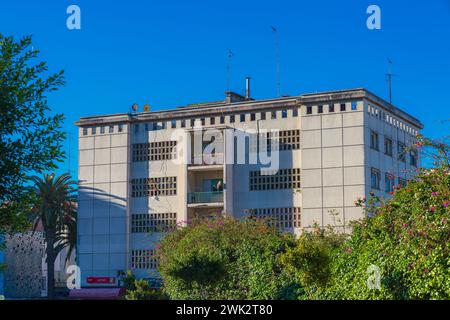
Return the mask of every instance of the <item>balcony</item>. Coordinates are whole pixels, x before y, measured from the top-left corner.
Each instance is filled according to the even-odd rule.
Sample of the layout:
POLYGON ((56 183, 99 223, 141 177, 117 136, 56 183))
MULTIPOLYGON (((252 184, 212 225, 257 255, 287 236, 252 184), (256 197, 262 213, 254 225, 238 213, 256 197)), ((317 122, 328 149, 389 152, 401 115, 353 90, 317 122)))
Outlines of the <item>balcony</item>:
POLYGON ((192 205, 199 204, 208 204, 213 205, 211 204, 223 205, 223 191, 213 191, 211 192, 192 192, 187 194, 187 203, 192 205))

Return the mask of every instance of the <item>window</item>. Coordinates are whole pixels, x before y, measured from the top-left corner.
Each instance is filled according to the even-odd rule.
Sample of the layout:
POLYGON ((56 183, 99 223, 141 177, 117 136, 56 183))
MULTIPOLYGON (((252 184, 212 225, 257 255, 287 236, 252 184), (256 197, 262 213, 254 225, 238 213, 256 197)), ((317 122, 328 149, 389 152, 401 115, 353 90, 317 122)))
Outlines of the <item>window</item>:
POLYGON ((105 128, 106 127, 102 126, 100 128, 100 133, 103 134, 105 133, 105 128))
POLYGON ((410 165, 417 167, 417 151, 415 150, 410 150, 409 154, 410 162, 409 160, 410 165))
POLYGON ((255 113, 251 113, 250 115, 250 119, 251 121, 255 121, 256 119, 256 114, 255 113))
POLYGON ((392 156, 392 151, 393 153, 392 146, 392 140, 388 138, 385 138, 384 143, 385 150, 385 154, 389 156, 392 156))
POLYGON ((329 113, 333 113, 334 111, 334 104, 330 104, 329 107, 329 113))
POLYGON ((306 114, 312 114, 312 106, 307 106, 306 114))
POLYGON ((261 120, 266 120, 266 112, 261 112, 260 116, 261 120))
POLYGON ((354 100, 351 104, 351 110, 357 110, 357 102, 355 101, 354 100))
POLYGON ((95 135, 96 133, 96 127, 92 127, 92 134, 95 135))
POLYGON ((245 122, 246 114, 240 114, 240 122, 245 122))
POLYGON ((210 125, 215 125, 215 117, 211 117, 210 120, 210 125))
POLYGON ((177 122, 174 118, 172 121, 171 119, 171 128, 173 129, 177 127, 177 122))
POLYGON ((135 123, 134 128, 135 133, 139 132, 139 124, 136 124, 135 123))
POLYGON ((220 116, 220 124, 224 124, 225 122, 225 116, 221 115, 223 116, 220 116))
POLYGON ((131 186, 132 190, 131 195, 133 197, 165 196, 169 196, 176 195, 177 177, 173 176, 169 177, 165 176, 165 177, 139 178, 131 180, 131 186))
POLYGON ((264 208, 252 209, 248 210, 250 215, 251 216, 259 219, 263 219, 267 221, 270 226, 273 226, 279 229, 294 228, 301 228, 301 207, 280 207, 278 208, 264 208))
POLYGON ((287 110, 282 110, 282 118, 287 118, 287 110))
POLYGON ((110 125, 109 128, 109 133, 113 133, 114 131, 114 126, 110 125))
POLYGON ((118 127, 118 132, 123 132, 123 124, 119 124, 118 127))
POLYGON ((321 113, 319 114, 323 113, 323 107, 324 106, 320 105, 318 107, 318 113, 321 113))
POLYGON ((274 190, 281 189, 289 189, 300 188, 300 168, 292 168, 288 169, 280 169, 277 171, 273 170, 273 172, 266 172, 263 175, 260 170, 254 171, 249 172, 250 185, 250 191, 274 190))
POLYGON ((346 104, 345 103, 341 103, 340 106, 340 111, 346 111, 346 104))
POLYGON ((394 183, 394 178, 393 176, 389 174, 385 174, 385 192, 391 192, 393 191, 394 183))
POLYGON ((182 119, 180 124, 181 128, 185 128, 186 126, 186 120, 184 119, 182 119))
POLYGON ((87 128, 83 128, 83 136, 86 136, 88 133, 88 129, 87 128))
POLYGON ((406 162, 406 148, 405 144, 398 142, 398 159, 403 162, 406 162))
POLYGON ((370 143, 370 147, 373 149, 378 151, 379 149, 379 141, 378 134, 373 131, 371 131, 370 139, 371 137, 370 143))
POLYGON ((156 250, 152 249, 143 249, 141 250, 131 250, 131 268, 134 269, 157 269, 158 267, 158 260, 156 250))
POLYGON ((371 188, 379 190, 380 188, 380 174, 379 170, 372 168, 371 171, 371 188))
POLYGON ((230 115, 230 123, 234 123, 235 121, 235 115, 230 115))
POLYGON ((136 162, 145 161, 153 161, 170 160, 176 158, 176 151, 177 141, 158 141, 160 142, 144 143, 138 143, 132 145, 132 161, 136 162))
POLYGON ((161 130, 162 129, 166 129, 166 122, 161 122, 160 125, 161 130))
POLYGON ((287 130, 267 132, 266 134, 268 151, 274 148, 280 151, 289 150, 295 150, 300 149, 300 129, 293 130, 287 130), (277 140, 272 147, 271 140, 277 140))
POLYGON ((277 112, 275 111, 271 111, 271 119, 276 119, 277 117, 277 112))
POLYGON ((398 180, 398 186, 399 184, 402 188, 406 187, 407 183, 407 180, 399 177, 398 180))
POLYGON ((201 119, 201 125, 204 126, 205 126, 205 118, 201 118, 200 121, 201 119))
POLYGON ((141 214, 132 214, 131 230, 132 233, 138 233, 161 232, 167 232, 173 230, 177 225, 177 218, 176 213, 155 213, 151 213, 141 214))
POLYGON ((297 117, 298 115, 298 110, 299 109, 295 108, 293 109, 292 110, 292 117, 297 117))

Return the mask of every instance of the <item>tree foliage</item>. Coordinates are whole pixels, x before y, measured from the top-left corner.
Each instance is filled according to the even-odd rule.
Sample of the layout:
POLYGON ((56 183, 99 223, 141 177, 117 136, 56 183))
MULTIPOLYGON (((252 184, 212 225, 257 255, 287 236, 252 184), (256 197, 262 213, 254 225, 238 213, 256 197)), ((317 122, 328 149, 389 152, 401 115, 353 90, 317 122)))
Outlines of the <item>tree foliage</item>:
POLYGON ((256 220, 245 220, 241 221, 229 218, 217 218, 197 222, 175 231, 164 237, 158 250, 160 261, 159 270, 164 280, 164 291, 173 299, 280 299, 295 298, 297 286, 294 280, 282 269, 280 261, 280 254, 285 252, 286 248, 293 245, 294 241, 292 235, 282 234, 262 221, 256 220))
POLYGON ((27 219, 23 215, 34 201, 24 188, 28 175, 56 168, 56 164, 64 156, 61 150, 62 143, 65 137, 61 129, 63 114, 49 115, 50 110, 47 100, 47 94, 64 84, 62 71, 55 74, 48 74, 48 68, 46 62, 36 62, 39 51, 33 49, 31 36, 27 36, 17 41, 12 37, 5 37, 0 34, 0 232, 13 232, 27 224, 27 219))

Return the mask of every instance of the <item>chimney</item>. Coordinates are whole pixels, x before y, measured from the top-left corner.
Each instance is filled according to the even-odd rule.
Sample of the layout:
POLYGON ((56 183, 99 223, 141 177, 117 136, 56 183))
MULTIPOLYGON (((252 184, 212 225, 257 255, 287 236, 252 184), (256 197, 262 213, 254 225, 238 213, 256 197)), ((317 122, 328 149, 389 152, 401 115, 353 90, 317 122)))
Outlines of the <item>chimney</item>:
POLYGON ((246 80, 246 84, 245 95, 246 100, 250 100, 251 99, 250 96, 250 83, 251 77, 248 77, 248 76, 244 79, 246 80))

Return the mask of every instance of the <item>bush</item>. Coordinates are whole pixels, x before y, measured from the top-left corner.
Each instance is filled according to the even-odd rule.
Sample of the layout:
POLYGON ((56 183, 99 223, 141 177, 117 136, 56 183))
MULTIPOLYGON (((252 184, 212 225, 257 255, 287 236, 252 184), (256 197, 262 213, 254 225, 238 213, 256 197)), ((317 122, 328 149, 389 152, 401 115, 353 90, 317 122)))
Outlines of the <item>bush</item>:
POLYGON ((217 218, 212 220, 198 221, 167 235, 162 241, 158 250, 160 262, 159 270, 164 282, 164 291, 173 299, 282 299, 295 298, 299 289, 295 282, 282 267, 280 261, 280 255, 289 247, 293 246, 294 240, 292 235, 282 234, 267 225, 264 221, 256 220, 237 220, 229 218, 217 218))
POLYGON ((126 290, 125 299, 128 300, 163 300, 168 298, 158 289, 150 288, 148 281, 144 279, 137 280, 133 274, 129 270, 124 280, 124 286, 126 290))
POLYGON ((374 197, 367 202, 362 201, 366 207, 367 217, 354 223, 352 235, 348 241, 337 250, 332 258, 330 281, 320 298, 345 299, 450 299, 450 170, 444 167, 436 170, 420 170, 419 175, 404 188, 397 187, 391 200, 385 201, 374 197), (370 289, 366 282, 370 279, 370 268, 380 268, 380 285, 378 289, 370 289))

